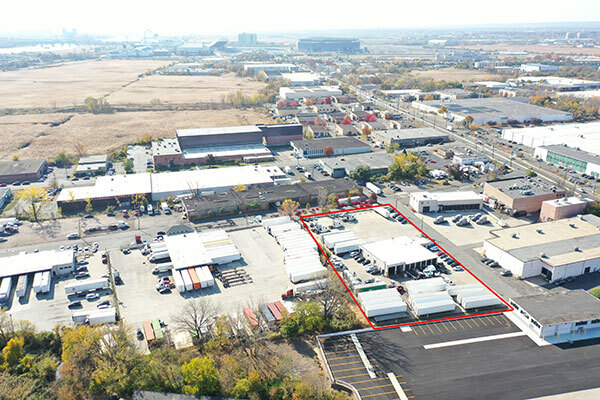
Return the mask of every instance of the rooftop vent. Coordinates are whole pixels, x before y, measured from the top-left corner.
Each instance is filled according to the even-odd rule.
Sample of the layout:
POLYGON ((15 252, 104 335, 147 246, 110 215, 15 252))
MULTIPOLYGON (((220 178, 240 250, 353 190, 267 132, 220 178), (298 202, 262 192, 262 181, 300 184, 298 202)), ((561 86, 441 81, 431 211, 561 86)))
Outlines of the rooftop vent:
POLYGON ((515 233, 513 233, 512 236, 512 238, 518 239, 518 235, 515 233))
POLYGON ((575 224, 574 223, 570 223, 569 226, 572 228, 577 228, 575 224))
POLYGON ((543 234, 544 232, 543 233, 542 229, 536 229, 536 232, 539 234, 543 234))
POLYGON ((580 252, 581 251, 579 247, 575 246, 574 249, 575 252, 580 252))
POLYGON ((543 252, 541 252, 539 256, 541 257, 539 258, 547 258, 547 255, 543 252))

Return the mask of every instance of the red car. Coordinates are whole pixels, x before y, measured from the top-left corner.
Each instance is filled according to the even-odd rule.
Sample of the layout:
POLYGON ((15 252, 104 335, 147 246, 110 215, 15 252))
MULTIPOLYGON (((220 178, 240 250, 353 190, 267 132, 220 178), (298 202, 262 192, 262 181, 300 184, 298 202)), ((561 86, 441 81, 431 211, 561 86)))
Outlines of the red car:
POLYGON ((105 264, 107 263, 107 257, 106 255, 102 255, 102 263, 105 264))

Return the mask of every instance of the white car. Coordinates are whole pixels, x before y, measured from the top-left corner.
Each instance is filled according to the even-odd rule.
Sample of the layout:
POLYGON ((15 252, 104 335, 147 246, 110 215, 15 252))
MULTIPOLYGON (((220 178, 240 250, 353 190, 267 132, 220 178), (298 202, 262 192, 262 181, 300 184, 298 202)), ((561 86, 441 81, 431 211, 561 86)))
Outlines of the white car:
POLYGON ((86 294, 85 298, 88 300, 92 300, 97 299, 100 297, 97 293, 88 293, 90 294, 86 294))

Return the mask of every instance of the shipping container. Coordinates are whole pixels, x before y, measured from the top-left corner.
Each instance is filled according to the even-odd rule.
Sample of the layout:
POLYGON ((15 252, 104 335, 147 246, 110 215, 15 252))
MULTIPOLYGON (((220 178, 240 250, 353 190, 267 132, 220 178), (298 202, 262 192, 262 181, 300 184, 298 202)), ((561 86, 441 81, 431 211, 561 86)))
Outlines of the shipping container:
POLYGON ((12 277, 8 276, 10 277, 7 277, 3 278, 0 284, 0 303, 5 305, 8 301, 12 286, 12 277))
POLYGON ((193 290, 196 290, 201 288, 201 281, 200 281, 196 272, 194 268, 188 268, 187 270, 191 279, 193 287, 193 290))
POLYGON ((87 310, 89 311, 79 311, 72 314, 72 318, 73 322, 78 323, 84 323, 87 319, 87 318, 91 311, 87 310))
POLYGON ((278 308, 275 304, 271 302, 266 304, 269 310, 272 314, 276 321, 279 322, 282 318, 281 312, 280 312, 278 308))
POLYGON ((245 307, 244 309, 243 307, 243 313, 247 320, 249 325, 252 329, 254 329, 258 328, 258 320, 255 314, 249 307, 245 307))
POLYGON ((108 278, 101 278, 97 279, 88 280, 83 282, 75 282, 65 285, 65 293, 70 294, 99 289, 108 288, 109 286, 109 282, 108 278))
POLYGON ((159 320, 152 320, 152 327, 154 334, 156 340, 160 340, 164 338, 164 336, 162 328, 159 320))
POLYGON ((178 270, 180 271, 185 287, 186 292, 187 291, 190 291, 194 289, 193 287, 193 283, 190 277, 189 273, 187 269, 182 269, 178 270))
POLYGON ((25 297, 28 283, 29 279, 29 275, 28 274, 24 274, 19 276, 17 281, 16 290, 15 292, 17 297, 22 298, 20 297, 25 297))
POLYGON ((179 292, 182 293, 186 291, 185 284, 182 277, 181 272, 178 270, 173 270, 173 280, 176 287, 179 292))
POLYGON ((287 309, 285 307, 280 301, 276 301, 274 304, 278 309, 280 313, 282 316, 283 317, 287 316, 289 313, 287 309))
POLYGON ((154 342, 155 338, 154 331, 153 333, 152 325, 150 321, 144 321, 143 324, 143 331, 145 336, 146 342, 147 340, 148 345, 150 345, 154 342))

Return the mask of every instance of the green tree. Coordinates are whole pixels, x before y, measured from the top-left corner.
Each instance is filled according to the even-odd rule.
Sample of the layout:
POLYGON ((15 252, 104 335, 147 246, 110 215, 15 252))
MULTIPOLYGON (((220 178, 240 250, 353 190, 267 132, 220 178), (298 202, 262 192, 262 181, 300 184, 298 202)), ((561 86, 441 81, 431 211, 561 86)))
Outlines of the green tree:
POLYGON ((85 211, 87 214, 91 214, 93 211, 93 206, 90 198, 86 198, 85 201, 86 202, 85 211))
POLYGON ((471 116, 469 115, 465 117, 462 122, 465 127, 470 127, 474 120, 475 119, 471 116))
POLYGON ((369 166, 365 165, 360 165, 356 167, 356 168, 350 175, 351 178, 358 181, 367 181, 371 175, 373 173, 372 172, 369 166))
POLYGON ((529 177, 536 177, 537 175, 537 173, 531 169, 529 169, 526 174, 529 177))
POLYGON ((400 148, 399 144, 397 143, 391 143, 388 147, 387 152, 389 153, 393 153, 399 150, 400 148))
POLYGON ((300 205, 298 202, 290 199, 285 199, 279 207, 279 210, 282 215, 287 216, 291 216, 295 215, 300 205))
POLYGON ((44 206, 49 203, 46 189, 36 186, 29 186, 19 192, 17 197, 28 205, 30 213, 33 218, 36 223, 44 206))
POLYGON ((600 217, 600 202, 596 201, 593 202, 588 204, 586 208, 586 213, 589 213, 600 217))
POLYGON ((73 160, 73 157, 68 155, 63 152, 61 152, 57 154, 58 155, 54 158, 54 162, 56 166, 61 167, 67 166, 72 164, 73 160))
POLYGON ((127 175, 133 173, 134 165, 132 160, 128 159, 126 159, 123 164, 124 169, 127 175))
POLYGON ((404 152, 399 154, 394 155, 392 164, 389 168, 388 177, 391 180, 413 180, 419 177, 425 177, 428 173, 427 169, 422 159, 416 154, 408 152, 404 152))
POLYGON ((3 348, 2 353, 4 362, 3 363, 3 367, 10 370, 15 368, 19 363, 23 356, 24 337, 13 337, 8 341, 7 345, 3 348))
POLYGON ((184 382, 183 391, 184 394, 197 395, 214 396, 220 394, 220 388, 219 373, 215 365, 215 362, 210 357, 205 357, 201 358, 194 358, 187 363, 182 365, 182 373, 184 382))

